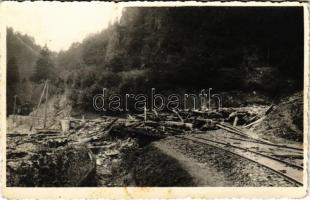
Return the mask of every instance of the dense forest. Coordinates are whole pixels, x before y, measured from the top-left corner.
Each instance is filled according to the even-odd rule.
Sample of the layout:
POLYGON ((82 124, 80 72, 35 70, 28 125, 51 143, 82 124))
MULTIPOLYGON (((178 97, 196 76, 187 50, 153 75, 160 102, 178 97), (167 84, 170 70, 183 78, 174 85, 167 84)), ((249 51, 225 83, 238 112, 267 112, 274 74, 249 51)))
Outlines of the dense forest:
MULTIPOLYGON (((60 52, 56 55, 43 48, 36 46, 31 38, 13 32, 9 28, 8 35, 8 57, 17 60, 8 59, 8 72, 19 66, 19 74, 23 74, 27 77, 19 77, 19 81, 25 78, 32 82, 37 82, 42 79, 31 79, 34 73, 39 73, 35 66, 39 62, 48 62, 39 66, 49 66, 51 78, 57 87, 64 87, 70 91, 70 98, 75 106, 81 108, 92 111, 92 99, 94 95, 101 92, 103 87, 108 88, 111 93, 134 93, 145 92, 152 88, 167 93, 183 93, 187 91, 196 91, 210 87, 225 92, 238 90, 247 93, 254 92, 261 93, 272 98, 302 89, 303 85, 303 15, 302 8, 280 8, 275 7, 263 8, 249 8, 245 9, 237 7, 230 8, 218 7, 172 7, 170 8, 128 8, 124 9, 121 19, 98 34, 93 34, 80 43, 72 44, 69 50, 60 52)), ((12 100, 11 88, 7 97, 12 100)), ((12 77, 8 82, 8 87, 13 81, 12 77)))

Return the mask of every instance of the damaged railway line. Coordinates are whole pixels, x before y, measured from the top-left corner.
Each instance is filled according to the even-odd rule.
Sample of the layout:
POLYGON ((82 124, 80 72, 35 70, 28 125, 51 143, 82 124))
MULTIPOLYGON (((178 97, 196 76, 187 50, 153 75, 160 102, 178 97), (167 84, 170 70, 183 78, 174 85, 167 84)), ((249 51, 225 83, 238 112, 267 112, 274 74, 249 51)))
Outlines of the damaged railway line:
POLYGON ((212 161, 215 166, 222 162, 230 162, 230 167, 237 168, 240 163, 247 162, 246 166, 261 169, 262 172, 256 173, 240 172, 240 174, 227 174, 221 169, 214 167, 215 173, 224 174, 222 180, 215 180, 214 185, 220 184, 221 181, 228 181, 230 185, 237 186, 247 185, 252 186, 266 186, 265 180, 255 182, 251 180, 276 177, 269 184, 280 186, 303 186, 303 151, 302 146, 295 143, 285 145, 272 142, 267 139, 256 134, 249 126, 255 126, 267 116, 273 106, 264 106, 259 108, 257 112, 249 112, 247 108, 240 109, 224 108, 220 111, 185 111, 175 110, 171 113, 146 112, 142 114, 133 114, 122 117, 103 116, 95 119, 73 118, 62 119, 57 129, 42 129, 38 128, 30 132, 19 133, 17 129, 13 129, 7 133, 7 178, 9 186, 137 186, 141 185, 156 186, 180 185, 185 186, 197 185, 212 186, 212 176, 201 179, 193 170, 196 166, 198 170, 206 172, 212 168, 212 161), (198 155, 207 157, 203 159, 186 152, 188 148, 193 148, 191 143, 195 144, 194 150, 203 152, 198 155), (168 173, 167 177, 157 176, 158 172, 164 174, 168 173), (154 176, 158 179, 156 183, 153 182, 154 176), (211 147, 212 152, 207 151, 211 147), (161 164, 156 164, 160 160, 161 164), (165 168, 160 166, 165 164, 165 168), (225 160, 226 155, 229 159, 225 160))
POLYGON ((303 185, 302 181, 303 177, 301 172, 304 168, 299 166, 264 154, 234 145, 231 145, 228 141, 227 143, 214 141, 215 140, 209 140, 205 138, 192 136, 176 136, 178 137, 189 140, 199 143, 203 145, 208 145, 219 149, 236 155, 247 159, 258 164, 267 168, 284 177, 293 183, 299 186, 303 185))

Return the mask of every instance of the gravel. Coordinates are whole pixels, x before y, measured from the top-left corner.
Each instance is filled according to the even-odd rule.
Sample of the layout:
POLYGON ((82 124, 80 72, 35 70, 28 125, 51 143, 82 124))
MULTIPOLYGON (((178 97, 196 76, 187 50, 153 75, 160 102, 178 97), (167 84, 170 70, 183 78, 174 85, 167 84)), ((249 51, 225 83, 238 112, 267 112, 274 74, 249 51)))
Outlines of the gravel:
POLYGON ((237 187, 242 186, 259 187, 263 186, 284 187, 293 187, 297 185, 288 181, 284 178, 265 167, 241 157, 210 146, 196 143, 192 141, 172 137, 161 141, 166 143, 176 150, 193 159, 199 163, 206 163, 211 166, 215 168, 219 173, 224 173, 226 178, 231 184, 233 186, 237 187))

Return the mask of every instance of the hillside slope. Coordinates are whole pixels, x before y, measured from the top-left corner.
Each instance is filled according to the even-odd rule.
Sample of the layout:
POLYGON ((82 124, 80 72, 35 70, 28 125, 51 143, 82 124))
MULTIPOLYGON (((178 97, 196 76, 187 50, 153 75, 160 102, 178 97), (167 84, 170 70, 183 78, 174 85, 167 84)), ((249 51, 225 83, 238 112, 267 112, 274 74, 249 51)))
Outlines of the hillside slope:
POLYGON ((29 36, 20 34, 21 33, 15 32, 12 28, 8 28, 7 31, 7 60, 8 60, 13 57, 15 58, 18 66, 19 66, 19 71, 21 79, 25 78, 29 78, 32 74, 35 63, 39 56, 41 48, 40 46, 36 45, 34 39, 29 36))

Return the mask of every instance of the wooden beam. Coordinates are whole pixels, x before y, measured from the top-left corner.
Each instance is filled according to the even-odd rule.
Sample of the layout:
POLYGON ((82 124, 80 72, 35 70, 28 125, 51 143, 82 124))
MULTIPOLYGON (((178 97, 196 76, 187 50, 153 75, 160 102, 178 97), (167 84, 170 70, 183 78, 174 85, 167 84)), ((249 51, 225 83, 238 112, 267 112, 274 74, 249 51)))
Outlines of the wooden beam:
POLYGON ((48 80, 46 80, 46 88, 45 99, 45 103, 44 118, 44 126, 42 127, 46 128, 46 122, 47 118, 46 114, 47 116, 47 111, 48 97, 48 80))
MULTIPOLYGON (((46 88, 47 82, 46 80, 40 97, 39 102, 36 108, 36 110, 33 110, 33 114, 34 116, 32 117, 35 117, 41 104, 42 99, 46 88)), ((35 126, 35 118, 33 118, 33 120, 32 125, 31 125, 29 130, 31 131, 33 129, 31 128, 35 126)))

